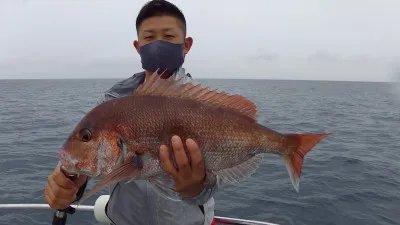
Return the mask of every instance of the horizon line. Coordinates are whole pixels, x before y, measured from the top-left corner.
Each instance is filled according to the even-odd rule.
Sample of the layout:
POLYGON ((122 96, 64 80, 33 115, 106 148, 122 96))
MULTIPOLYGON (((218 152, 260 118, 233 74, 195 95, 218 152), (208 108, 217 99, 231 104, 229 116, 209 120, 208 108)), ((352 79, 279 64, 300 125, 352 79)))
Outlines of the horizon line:
MULTIPOLYGON (((282 79, 268 78, 197 78, 193 81, 200 80, 261 80, 282 81, 303 81, 324 82, 349 82, 370 83, 399 83, 395 81, 376 81, 354 80, 340 80, 318 79, 288 79, 280 78, 282 79)), ((72 78, 66 77, 68 78, 0 78, 0 81, 5 80, 17 81, 20 80, 53 80, 123 80, 128 78, 130 77, 113 77, 115 78, 110 77, 96 78, 91 77, 81 78, 72 78)))

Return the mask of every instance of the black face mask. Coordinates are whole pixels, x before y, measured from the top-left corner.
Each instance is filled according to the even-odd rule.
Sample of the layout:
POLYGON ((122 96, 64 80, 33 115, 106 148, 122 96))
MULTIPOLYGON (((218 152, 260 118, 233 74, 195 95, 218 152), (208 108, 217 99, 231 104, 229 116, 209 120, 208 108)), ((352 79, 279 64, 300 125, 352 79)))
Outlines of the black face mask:
POLYGON ((184 48, 184 44, 176 44, 165 41, 159 40, 161 41, 155 41, 140 47, 139 52, 140 52, 142 67, 144 69, 151 72, 155 72, 159 68, 159 73, 164 72, 165 75, 169 76, 179 68, 183 64, 184 60, 183 50, 184 48))

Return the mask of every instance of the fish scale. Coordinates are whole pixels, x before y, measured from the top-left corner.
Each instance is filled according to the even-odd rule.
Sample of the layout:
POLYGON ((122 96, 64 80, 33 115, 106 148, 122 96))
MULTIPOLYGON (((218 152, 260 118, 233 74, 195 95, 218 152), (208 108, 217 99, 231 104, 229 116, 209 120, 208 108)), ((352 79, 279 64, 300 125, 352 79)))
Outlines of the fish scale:
MULTIPOLYGON (((223 92, 217 92, 191 83, 181 84, 179 80, 169 79, 162 79, 155 73, 131 95, 107 101, 95 107, 79 122, 64 144, 59 157, 63 168, 69 172, 82 173, 88 176, 101 179, 83 199, 87 198, 97 190, 113 182, 125 180, 146 179, 150 181, 155 189, 167 195, 173 184, 171 178, 167 177, 160 166, 159 157, 159 147, 163 144, 170 145, 171 136, 178 135, 183 140, 190 138, 196 142, 203 154, 206 170, 210 173, 219 177, 226 183, 233 183, 240 182, 257 169, 261 161, 263 153, 277 154, 282 157, 287 167, 291 182, 297 191, 304 157, 307 153, 329 133, 317 134, 282 134, 257 123, 257 109, 254 103, 239 95, 229 95, 223 92), (104 167, 99 169, 97 165, 104 167), (105 154, 108 158, 104 159, 105 154)), ((176 167, 176 161, 171 151, 171 159, 176 167)))

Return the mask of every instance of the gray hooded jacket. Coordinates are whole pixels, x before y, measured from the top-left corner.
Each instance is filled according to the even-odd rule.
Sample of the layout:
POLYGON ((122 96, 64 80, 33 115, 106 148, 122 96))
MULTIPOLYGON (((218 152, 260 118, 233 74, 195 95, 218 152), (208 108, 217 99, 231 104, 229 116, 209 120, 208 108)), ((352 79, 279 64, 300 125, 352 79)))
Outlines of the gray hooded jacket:
MULTIPOLYGON (((154 192, 149 182, 145 181, 137 181, 128 183, 122 182, 112 185, 110 192, 110 199, 107 205, 106 212, 111 224, 120 225, 170 225, 174 224, 181 225, 210 225, 214 216, 214 201, 213 196, 217 190, 219 185, 218 179, 213 188, 203 190, 199 195, 192 198, 181 201, 174 201, 166 199, 154 192)), ((105 95, 101 97, 98 103, 100 103, 110 99, 128 95, 138 88, 139 85, 145 81, 145 72, 140 72, 127 79, 121 81, 105 92, 105 95)), ((189 74, 185 74, 185 70, 181 67, 175 75, 176 79, 184 76, 184 82, 194 82, 189 74)))

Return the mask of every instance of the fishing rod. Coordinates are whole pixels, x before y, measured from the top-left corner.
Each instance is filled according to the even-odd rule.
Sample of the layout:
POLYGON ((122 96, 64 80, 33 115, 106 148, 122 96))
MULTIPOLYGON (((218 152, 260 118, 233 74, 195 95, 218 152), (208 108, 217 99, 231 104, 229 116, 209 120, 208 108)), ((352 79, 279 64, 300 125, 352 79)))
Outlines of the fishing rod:
POLYGON ((70 206, 64 209, 58 210, 57 209, 53 216, 52 225, 65 225, 66 223, 68 213, 69 214, 74 214, 76 209, 70 206))
MULTIPOLYGON (((58 209, 53 215, 52 225, 66 225, 67 218, 68 214, 74 214, 76 210, 74 207, 70 206, 66 207, 68 208, 62 209, 58 209)), ((77 194, 77 199, 73 202, 79 201, 81 198, 86 187, 87 183, 87 180, 79 190, 77 194)), ((65 171, 60 166, 61 171, 71 180, 73 181, 77 179, 77 176, 75 175, 67 175, 65 171)))
MULTIPOLYGON (((64 209, 60 209, 56 210, 56 211, 53 215, 52 225, 64 225, 66 224, 67 216, 68 214, 72 214, 71 215, 75 213, 75 208, 68 206, 68 207, 64 209)), ((76 176, 74 175, 70 175, 66 176, 71 180, 74 181, 76 178, 76 176)))

